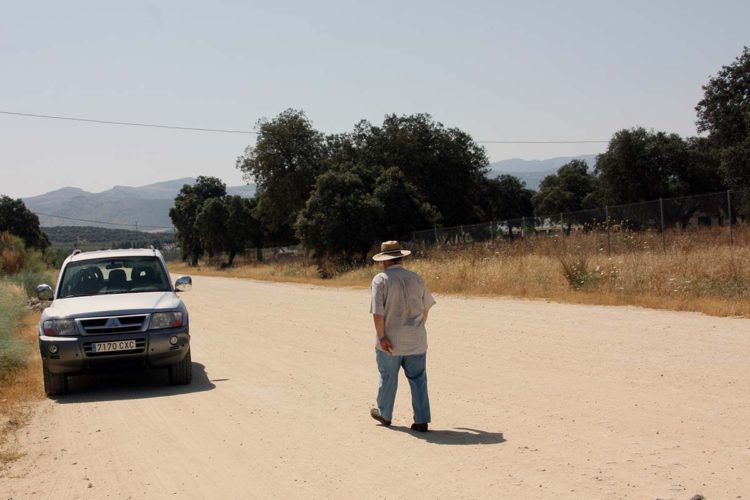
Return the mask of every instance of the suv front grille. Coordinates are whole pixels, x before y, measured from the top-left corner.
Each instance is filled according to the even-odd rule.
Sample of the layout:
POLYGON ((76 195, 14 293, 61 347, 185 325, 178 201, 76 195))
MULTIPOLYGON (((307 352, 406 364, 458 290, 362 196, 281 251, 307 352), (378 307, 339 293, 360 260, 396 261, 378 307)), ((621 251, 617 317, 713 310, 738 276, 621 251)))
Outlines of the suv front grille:
POLYGON ((92 344, 96 343, 93 341, 88 341, 84 342, 83 347, 85 357, 102 357, 110 355, 129 354, 136 354, 145 352, 146 344, 146 338, 139 338, 135 340, 136 348, 132 350, 120 351, 114 351, 92 352, 92 344))
POLYGON ((89 335, 130 333, 134 333, 143 331, 145 326, 147 315, 133 315, 129 316, 118 316, 84 319, 80 320, 80 324, 85 333, 89 335))

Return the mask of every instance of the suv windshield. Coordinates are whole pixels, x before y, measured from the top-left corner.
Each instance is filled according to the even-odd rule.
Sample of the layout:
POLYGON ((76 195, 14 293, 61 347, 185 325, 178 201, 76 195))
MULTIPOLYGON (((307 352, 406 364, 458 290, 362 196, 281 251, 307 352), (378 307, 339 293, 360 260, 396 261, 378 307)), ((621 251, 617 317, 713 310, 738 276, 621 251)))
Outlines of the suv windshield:
POLYGON ((107 294, 164 291, 171 290, 166 274, 158 259, 154 257, 121 257, 119 258, 83 260, 69 263, 64 270, 58 298, 107 294))

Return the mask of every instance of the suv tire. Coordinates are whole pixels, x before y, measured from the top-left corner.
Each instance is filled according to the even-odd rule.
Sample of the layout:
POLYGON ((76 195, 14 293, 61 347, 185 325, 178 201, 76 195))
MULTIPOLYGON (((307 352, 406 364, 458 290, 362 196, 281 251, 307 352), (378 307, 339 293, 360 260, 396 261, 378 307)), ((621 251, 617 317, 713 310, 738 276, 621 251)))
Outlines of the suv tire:
POLYGON ((181 361, 171 365, 169 368, 170 382, 174 385, 183 385, 190 384, 192 380, 192 365, 190 348, 189 347, 184 357, 181 361))
POLYGON ((68 385, 67 376, 64 374, 59 374, 49 371, 46 366, 43 365, 43 375, 44 389, 47 396, 51 396, 64 394, 68 392, 68 385))

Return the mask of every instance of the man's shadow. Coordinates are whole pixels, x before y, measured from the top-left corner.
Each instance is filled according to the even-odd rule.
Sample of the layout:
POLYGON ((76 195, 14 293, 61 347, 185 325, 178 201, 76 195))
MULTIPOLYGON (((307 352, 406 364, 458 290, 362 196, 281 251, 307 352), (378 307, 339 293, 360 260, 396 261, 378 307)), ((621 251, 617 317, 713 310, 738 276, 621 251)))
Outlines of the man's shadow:
POLYGON ((406 433, 412 436, 434 444, 447 445, 482 445, 499 444, 506 441, 501 432, 489 432, 468 428, 455 428, 455 430, 445 430, 435 429, 424 433, 411 430, 409 427, 401 426, 391 426, 390 429, 400 432, 406 433))

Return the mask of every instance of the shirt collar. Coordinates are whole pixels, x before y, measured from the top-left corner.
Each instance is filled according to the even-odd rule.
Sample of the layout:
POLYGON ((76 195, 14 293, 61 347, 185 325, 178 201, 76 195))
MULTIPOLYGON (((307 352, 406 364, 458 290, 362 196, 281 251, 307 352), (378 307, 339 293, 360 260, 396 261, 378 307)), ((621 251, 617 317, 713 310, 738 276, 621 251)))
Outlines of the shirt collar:
POLYGON ((403 268, 402 264, 395 264, 390 266, 386 269, 390 269, 403 268))

